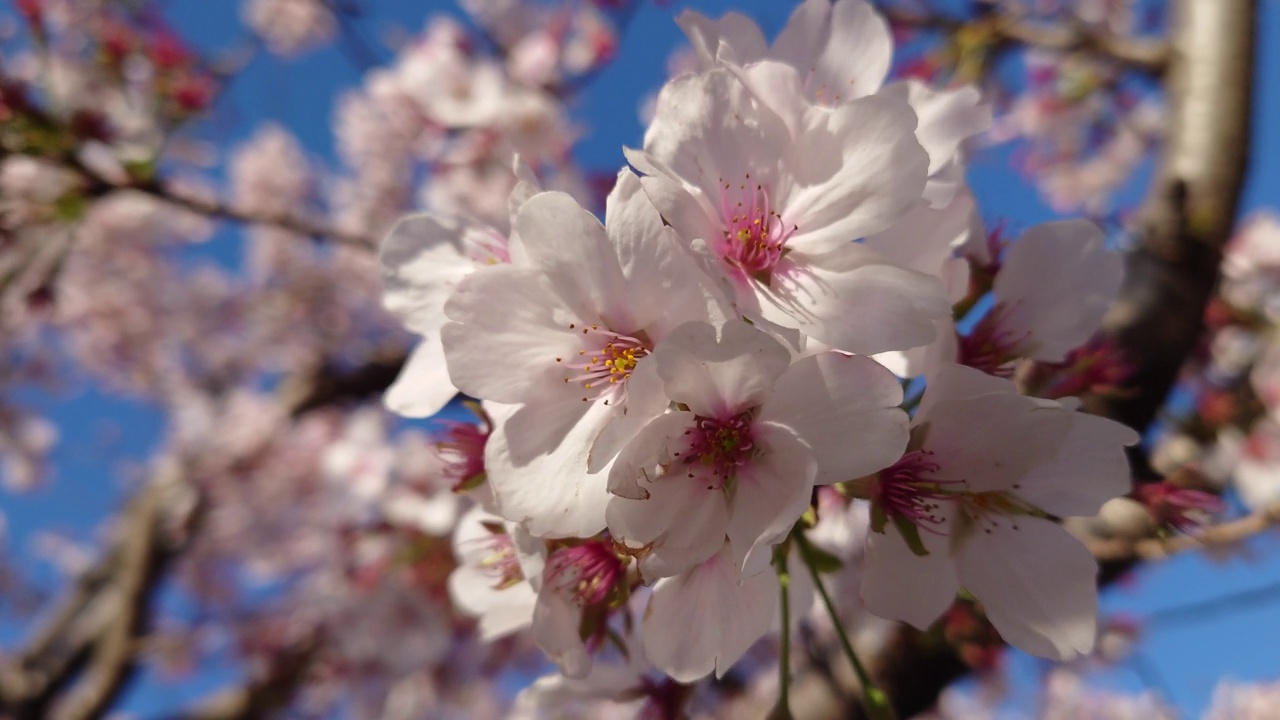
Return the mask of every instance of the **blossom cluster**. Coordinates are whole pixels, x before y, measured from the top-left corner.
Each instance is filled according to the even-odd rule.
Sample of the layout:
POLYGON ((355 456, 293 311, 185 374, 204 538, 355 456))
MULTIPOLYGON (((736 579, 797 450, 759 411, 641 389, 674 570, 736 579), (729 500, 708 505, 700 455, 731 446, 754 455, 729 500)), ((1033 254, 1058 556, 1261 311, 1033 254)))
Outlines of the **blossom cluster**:
POLYGON ((815 569, 818 530, 848 507, 863 508, 864 531, 844 534, 863 559, 858 593, 870 613, 928 628, 964 590, 1009 643, 1035 654, 1065 660, 1093 648, 1097 609, 1094 558, 1058 521, 1092 513, 1131 486, 1124 451, 1138 436, 1118 423, 1078 411, 1068 380, 1096 370, 1085 350, 1121 281, 1121 260, 1088 221, 1062 221, 1031 227, 1014 240, 982 228, 964 178, 964 145, 991 125, 991 111, 972 87, 938 89, 917 81, 885 82, 894 46, 886 23, 865 0, 807 0, 772 42, 742 14, 711 19, 690 11, 678 19, 698 55, 698 67, 663 86, 641 146, 628 150, 600 220, 568 193, 544 189, 535 171, 519 159, 506 217, 491 222, 434 211, 400 220, 380 246, 387 308, 424 339, 387 399, 390 408, 418 418, 433 415, 458 391, 479 400, 492 431, 483 443, 481 503, 454 535, 459 567, 449 581, 452 598, 494 638, 525 628, 565 675, 555 687, 661 702, 660 684, 639 678, 651 666, 679 683, 726 672, 793 607, 806 612, 815 588, 803 568, 815 569), (1011 381, 1017 366, 1044 367, 1033 387, 1011 381), (622 648, 626 667, 605 661, 622 648))

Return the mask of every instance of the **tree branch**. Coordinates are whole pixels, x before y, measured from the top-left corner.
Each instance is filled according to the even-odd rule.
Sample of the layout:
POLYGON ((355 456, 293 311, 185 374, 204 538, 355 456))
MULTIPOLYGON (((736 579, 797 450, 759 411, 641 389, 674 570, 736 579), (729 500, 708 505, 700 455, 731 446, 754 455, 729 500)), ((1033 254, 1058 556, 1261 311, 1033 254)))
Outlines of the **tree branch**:
POLYGON ((1086 543, 1095 557, 1104 562, 1115 562, 1162 559, 1181 552, 1226 547, 1238 544, 1280 526, 1280 501, 1241 518, 1207 527, 1195 534, 1178 535, 1170 538, 1122 538, 1090 539, 1086 543))
POLYGON ((971 29, 987 32, 1000 45, 1020 45, 1054 51, 1089 53, 1151 75, 1161 75, 1170 62, 1169 44, 1160 40, 1119 35, 1076 22, 1037 22, 1006 13, 994 13, 969 20, 954 19, 936 15, 923 15, 887 8, 883 12, 893 26, 939 30, 950 33, 971 29))

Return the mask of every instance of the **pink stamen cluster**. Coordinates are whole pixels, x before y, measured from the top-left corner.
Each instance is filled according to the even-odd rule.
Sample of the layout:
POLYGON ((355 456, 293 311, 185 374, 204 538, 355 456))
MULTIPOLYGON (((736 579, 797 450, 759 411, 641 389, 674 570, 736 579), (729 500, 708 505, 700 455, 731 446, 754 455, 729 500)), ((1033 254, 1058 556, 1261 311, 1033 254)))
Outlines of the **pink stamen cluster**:
POLYGON ((980 320, 970 333, 959 338, 958 349, 959 363, 999 377, 1010 377, 1014 369, 1012 362, 1028 355, 1030 332, 1026 331, 1019 333, 1003 328, 1003 322, 1006 309, 1001 305, 996 305, 980 320))
POLYGON ((784 253, 785 243, 797 229, 794 225, 788 230, 779 214, 770 208, 768 193, 762 185, 753 183, 749 175, 736 188, 721 179, 722 186, 720 210, 724 228, 720 242, 713 249, 725 262, 752 276, 767 275, 784 253))
POLYGON ((614 551, 610 543, 598 540, 592 540, 579 545, 558 549, 548 559, 544 576, 545 581, 560 591, 569 593, 578 604, 583 607, 597 605, 605 602, 610 598, 617 583, 625 577, 625 563, 614 551))
POLYGON ((484 472, 484 451, 490 432, 479 425, 455 421, 442 421, 446 428, 441 439, 437 443, 440 454, 447 462, 445 474, 455 492, 459 491, 469 480, 484 472))
POLYGON ((917 450, 906 453, 895 463, 878 474, 871 498, 890 517, 904 518, 916 526, 936 534, 943 534, 931 526, 940 525, 944 519, 936 513, 943 502, 953 502, 956 496, 949 486, 964 485, 964 480, 944 480, 928 477, 939 470, 940 466, 932 460, 933 452, 917 450))
MULTIPOLYGON (((556 358, 556 362, 575 373, 564 376, 564 383, 580 383, 584 389, 592 392, 582 398, 586 403, 602 395, 615 395, 623 386, 639 360, 649 354, 650 348, 643 339, 617 333, 593 323, 585 326, 569 324, 571 330, 580 330, 585 340, 584 347, 579 350, 576 361, 565 362, 565 358, 556 358)), ((607 398, 604 404, 609 404, 612 398, 607 398)))
POLYGON ((1190 533, 1200 528, 1213 516, 1223 511, 1225 504, 1219 497, 1208 492, 1175 486, 1166 482, 1141 484, 1135 490, 1136 498, 1144 504, 1155 519, 1161 523, 1186 533, 1190 533))
POLYGON ((1054 399, 1083 394, 1087 392, 1102 395, 1119 391, 1120 387, 1133 375, 1135 368, 1125 357, 1121 348, 1112 339, 1096 336, 1089 343, 1071 351, 1060 365, 1066 369, 1044 391, 1043 396, 1054 399))
POLYGON ((690 445, 683 456, 688 469, 688 477, 705 479, 708 483, 708 489, 719 489, 732 480, 738 469, 750 460, 756 448, 752 435, 752 418, 749 412, 743 412, 726 419, 696 417, 694 427, 684 431, 690 445))

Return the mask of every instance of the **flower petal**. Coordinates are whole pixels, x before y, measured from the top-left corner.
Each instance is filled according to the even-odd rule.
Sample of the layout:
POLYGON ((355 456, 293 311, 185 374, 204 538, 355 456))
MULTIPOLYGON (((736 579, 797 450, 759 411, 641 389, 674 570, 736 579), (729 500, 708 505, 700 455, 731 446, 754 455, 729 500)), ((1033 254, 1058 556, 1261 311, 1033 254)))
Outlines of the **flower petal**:
MULTIPOLYGON (((918 556, 913 553, 896 529, 890 526, 884 533, 871 532, 868 537, 860 594, 868 610, 879 617, 905 621, 919 629, 926 630, 950 607, 959 588, 956 572, 948 547, 949 538, 925 531, 920 532, 921 540, 929 551, 928 555, 918 556)), ((948 505, 937 510, 940 515, 948 516, 953 511, 948 505)), ((948 521, 942 528, 951 527, 948 521)))
POLYGON ((389 410, 405 417, 424 418, 432 416, 441 411, 458 392, 449 377, 442 341, 436 336, 424 338, 412 352, 396 380, 388 389, 384 397, 384 403, 389 410))
POLYGON ((754 284, 760 303, 760 314, 765 320, 800 331, 838 350, 867 355, 892 350, 903 350, 927 344, 935 338, 935 320, 949 314, 950 306, 939 279, 887 264, 872 251, 851 242, 838 250, 814 257, 797 252, 783 257, 776 267, 768 285, 754 284))
POLYGON ((1020 517, 1015 526, 1003 520, 988 532, 973 532, 956 544, 957 568, 962 586, 980 601, 988 618, 1006 641, 1028 653, 1061 661, 1089 652, 1095 643, 1097 610, 1096 561, 1084 546, 1062 527, 1050 521, 1032 517, 1020 517))
POLYGON ((731 558, 731 551, 727 544, 721 552, 709 560, 679 576, 660 580, 653 590, 640 633, 646 654, 657 668, 679 682, 692 682, 714 671, 720 677, 759 639, 770 629, 777 608, 779 593, 777 581, 772 573, 763 573, 743 579, 731 558))
POLYGON ((761 409, 760 419, 790 428, 811 450, 818 464, 816 484, 827 484, 861 477, 891 465, 900 457, 907 444, 909 418, 898 406, 902 401, 902 388, 894 375, 870 358, 825 352, 797 360, 779 379, 770 398, 761 409))
POLYGON ((1102 317, 1117 295, 1123 276, 1123 258, 1119 253, 1105 250, 1102 231, 1093 223, 1084 219, 1044 223, 1030 228, 1010 246, 994 284, 995 299, 1005 309, 1000 328, 1017 334, 1026 333, 1034 340, 1033 358, 1048 362, 1059 362, 1072 349, 1085 343, 1099 327, 1102 317))
POLYGON ((771 55, 808 74, 805 85, 818 103, 838 103, 875 93, 879 90, 888 72, 892 57, 893 43, 888 26, 878 12, 865 0, 837 0, 833 5, 827 0, 807 0, 794 11, 773 46, 771 55))
POLYGON ((791 429, 771 423, 757 421, 752 428, 753 439, 760 451, 738 470, 729 489, 730 501, 727 533, 737 561, 744 575, 753 575, 767 568, 771 559, 771 548, 787 534, 809 505, 813 489, 813 479, 818 471, 818 465, 810 449, 791 429))
POLYGON ((530 533, 539 537, 590 537, 605 528, 605 509, 609 496, 606 490, 608 467, 596 474, 588 473, 588 456, 590 445, 613 410, 601 403, 593 403, 573 415, 573 404, 554 403, 545 407, 525 406, 495 428, 486 445, 485 463, 489 484, 495 495, 499 513, 506 519, 524 524, 530 533), (550 444, 538 432, 547 425, 569 430, 550 432, 550 437, 559 436, 559 443, 553 449, 539 453, 535 450, 550 444))
POLYGON ((1055 457, 1044 461, 1032 468, 1019 482, 1018 496, 1043 510, 1061 517, 1095 515, 1107 500, 1127 494, 1132 489, 1132 477, 1124 446, 1137 444, 1141 436, 1130 428, 1109 419, 1080 412, 1073 412, 1069 429, 1055 457))
POLYGON ((457 219, 431 214, 408 216, 394 226, 379 248, 379 259, 382 266, 384 288, 383 303, 386 309, 401 319, 410 330, 421 335, 434 335, 447 320, 444 311, 445 303, 460 280, 477 269, 477 263, 466 255, 464 238, 469 226, 457 219))
POLYGON ((547 285, 546 280, 536 271, 505 266, 493 266, 473 273, 462 281, 446 305, 446 311, 452 320, 440 330, 450 376, 458 389, 472 396, 503 403, 541 402, 577 392, 577 387, 563 381, 565 372, 555 359, 575 356, 581 342, 569 323, 584 321, 569 311, 547 285))
POLYGON ((515 220, 515 227, 531 265, 545 276, 547 284, 578 317, 588 321, 605 320, 613 331, 628 332, 637 330, 639 325, 632 315, 633 305, 614 244, 597 218, 566 193, 546 192, 533 197, 522 206, 515 220))
POLYGON ((666 394, 672 401, 686 404, 695 414, 705 417, 724 419, 763 402, 776 380, 790 364, 790 352, 769 334, 734 319, 718 329, 706 323, 688 323, 674 330, 655 350, 658 373, 663 380, 666 394))
POLYGON ((904 99, 872 96, 855 100, 831 111, 813 109, 803 132, 786 150, 784 165, 793 172, 791 186, 778 188, 782 219, 797 228, 788 241, 788 247, 808 253, 825 253, 859 238, 884 230, 920 203, 927 178, 929 157, 914 135, 916 115, 904 99))

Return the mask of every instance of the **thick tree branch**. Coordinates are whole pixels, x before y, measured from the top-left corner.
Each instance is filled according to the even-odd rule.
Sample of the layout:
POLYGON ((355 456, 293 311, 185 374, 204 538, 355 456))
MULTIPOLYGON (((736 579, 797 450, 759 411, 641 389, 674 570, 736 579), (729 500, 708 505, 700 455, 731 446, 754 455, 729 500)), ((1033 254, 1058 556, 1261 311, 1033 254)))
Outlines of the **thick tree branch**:
POLYGON ((1171 125, 1157 179, 1142 212, 1137 246, 1128 254, 1126 279, 1119 298, 1105 319, 1103 329, 1136 371, 1123 393, 1085 398, 1086 408, 1142 431, 1152 422, 1203 332, 1203 315, 1217 285, 1222 248, 1231 235, 1248 162, 1253 75, 1255 20, 1254 0, 1180 0, 1175 3, 1173 50, 1165 94, 1171 125))

